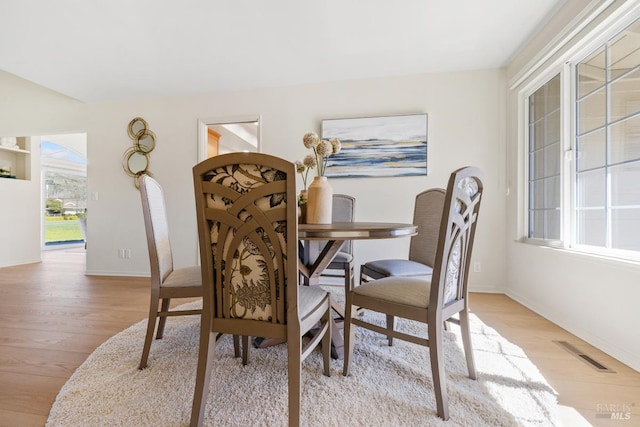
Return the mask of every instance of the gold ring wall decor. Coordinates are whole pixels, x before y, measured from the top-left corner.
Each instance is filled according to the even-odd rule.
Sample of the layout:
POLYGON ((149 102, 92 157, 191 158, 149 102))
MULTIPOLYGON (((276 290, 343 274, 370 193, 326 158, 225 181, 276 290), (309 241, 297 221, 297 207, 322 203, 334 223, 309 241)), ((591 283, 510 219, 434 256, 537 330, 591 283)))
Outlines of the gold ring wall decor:
POLYGON ((137 134, 137 138, 135 141, 135 146, 137 150, 142 152, 147 153, 151 152, 155 147, 155 142, 156 140, 155 135, 150 129, 145 129, 137 134))
POLYGON ((138 133, 142 132, 148 129, 148 123, 144 119, 140 117, 136 117, 129 123, 128 128, 128 133, 130 138, 134 140, 137 138, 138 133))
POLYGON ((148 169, 149 165, 149 153, 155 148, 156 140, 155 134, 148 128, 148 124, 142 117, 137 117, 132 119, 128 126, 128 135, 133 141, 133 146, 126 150, 123 156, 123 168, 128 175, 133 177, 135 186, 139 189, 139 178, 143 175, 152 175, 148 169))

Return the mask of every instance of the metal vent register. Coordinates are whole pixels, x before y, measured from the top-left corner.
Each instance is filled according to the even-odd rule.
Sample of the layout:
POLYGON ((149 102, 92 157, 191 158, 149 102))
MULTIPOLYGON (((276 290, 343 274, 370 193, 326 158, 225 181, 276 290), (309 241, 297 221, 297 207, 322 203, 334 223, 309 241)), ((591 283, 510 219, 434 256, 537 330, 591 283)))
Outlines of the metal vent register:
POLYGON ((578 349, 568 342, 564 341, 552 341, 554 342, 576 357, 590 366, 594 369, 600 372, 615 373, 615 371, 607 367, 582 351, 578 349))

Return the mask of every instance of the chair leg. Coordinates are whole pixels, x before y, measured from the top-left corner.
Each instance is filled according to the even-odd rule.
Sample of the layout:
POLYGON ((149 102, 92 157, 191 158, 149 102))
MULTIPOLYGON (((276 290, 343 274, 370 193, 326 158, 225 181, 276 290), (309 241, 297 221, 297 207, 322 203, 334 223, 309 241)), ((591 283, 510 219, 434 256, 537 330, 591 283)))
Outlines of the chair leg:
POLYGON ((151 344, 153 336, 157 321, 158 314, 157 310, 158 310, 159 299, 157 295, 152 294, 150 304, 148 321, 147 330, 143 347, 143 351, 141 359, 139 366, 139 369, 143 369, 147 367, 148 358, 151 344))
POLYGON ((346 264, 344 269, 345 285, 345 292, 346 292, 353 289, 354 285, 353 269, 353 265, 349 264, 346 264))
MULTIPOLYGON (((386 315, 387 329, 388 330, 393 331, 396 329, 397 323, 397 319, 392 315, 386 315)), ((393 337, 390 335, 387 336, 388 340, 388 345, 391 346, 393 345, 393 337)))
POLYGON ((203 423, 206 404, 211 376, 211 368, 209 360, 213 358, 216 342, 215 334, 211 330, 211 325, 209 320, 203 314, 201 321, 200 341, 199 346, 197 370, 193 401, 190 424, 191 427, 201 427, 203 423))
MULTIPOLYGON (((249 358, 249 351, 250 347, 249 342, 250 341, 249 336, 242 336, 242 356, 243 365, 247 366, 249 358)), ((234 349, 234 357, 241 357, 240 340, 241 336, 237 335, 233 335, 234 349)))
MULTIPOLYGON (((156 339, 162 339, 165 326, 167 318, 167 316, 160 316, 157 333, 156 335, 156 339)), ((165 313, 169 311, 169 307, 171 299, 169 298, 164 298, 163 300, 162 298, 161 311, 163 313, 165 313)))
POLYGON ((361 271, 363 270, 361 268, 360 277, 360 285, 364 284, 362 283, 367 283, 368 281, 365 274, 361 271))
POLYGON ((343 368, 343 375, 347 377, 350 373, 350 365, 353 354, 355 341, 355 327, 351 322, 353 314, 353 307, 351 303, 351 297, 347 295, 345 308, 344 331, 344 345, 343 368))
POLYGON ((299 328, 297 331, 289 331, 287 340, 288 362, 288 385, 289 407, 289 427, 298 427, 300 423, 301 397, 301 386, 300 382, 301 370, 302 339, 299 328))
POLYGON ((249 344, 249 336, 243 335, 242 338, 242 357, 243 365, 245 366, 248 364, 249 358, 250 345, 249 344))
POLYGON ((322 338, 321 346, 323 357, 324 376, 330 377, 330 361, 331 357, 332 335, 331 302, 327 301, 328 306, 324 316, 323 317, 321 323, 321 328, 327 328, 322 338))
POLYGON ((462 339, 468 368, 469 376, 473 380, 477 379, 473 352, 471 340, 470 330, 470 326, 468 312, 466 309, 459 312, 460 326, 462 339))
POLYGON ((240 336, 238 335, 233 335, 234 353, 234 357, 236 358, 240 357, 240 336))
POLYGON ((443 339, 442 321, 438 322, 428 323, 428 330, 430 357, 435 396, 438 416, 445 421, 449 419, 448 402, 446 386, 446 373, 444 367, 444 359, 442 347, 443 339))

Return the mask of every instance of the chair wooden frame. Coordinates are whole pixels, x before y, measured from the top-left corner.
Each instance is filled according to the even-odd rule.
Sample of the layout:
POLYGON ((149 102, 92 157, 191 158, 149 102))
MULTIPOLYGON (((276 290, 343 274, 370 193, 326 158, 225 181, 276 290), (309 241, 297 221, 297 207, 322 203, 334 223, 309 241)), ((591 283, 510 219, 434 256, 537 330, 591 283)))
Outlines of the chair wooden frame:
POLYGON ((471 342, 468 309, 467 290, 469 267, 483 188, 481 171, 473 166, 454 170, 449 179, 440 229, 433 272, 432 281, 403 277, 387 277, 364 284, 349 291, 346 298, 344 375, 349 375, 350 365, 354 350, 355 326, 363 327, 382 334, 429 347, 431 364, 438 416, 445 420, 449 419, 449 415, 442 347, 444 321, 451 321, 460 325, 470 379, 477 379, 471 342), (395 330, 395 316, 427 324, 428 338, 419 337, 395 330), (356 306, 386 314, 387 322, 386 329, 353 316, 356 306), (459 319, 451 318, 458 313, 459 319))
MULTIPOLYGON (((212 370, 211 368, 217 333, 287 340, 288 357, 289 425, 298 427, 300 420, 301 389, 300 385, 301 363, 318 344, 322 343, 324 374, 329 376, 331 332, 330 324, 331 318, 329 293, 317 287, 298 287, 298 259, 297 214, 295 180, 296 172, 294 164, 283 159, 261 153, 231 153, 206 159, 194 167, 193 172, 204 292, 198 364, 190 426, 202 426, 212 370), (264 271, 268 278, 271 312, 268 319, 260 320, 240 317, 234 314, 230 291, 233 286, 230 273, 234 255, 243 239, 249 239, 265 261, 264 271), (268 174, 276 174, 276 178, 253 188, 237 191, 217 177, 220 171, 235 173, 246 172, 245 165, 266 168, 268 174), (268 211, 258 208, 258 201, 267 197, 279 200, 268 211), (319 327, 310 340, 303 345, 302 337, 319 323, 319 327), (213 242, 211 225, 216 223, 218 240, 213 242), (214 198, 225 201, 225 207, 212 206, 214 198), (278 234, 275 230, 284 226, 284 234, 278 234), (278 236, 286 236, 283 243, 278 236)), ((261 179, 254 175, 250 179, 261 179)))
POLYGON ((360 266, 360 283, 365 283, 371 280, 391 276, 416 277, 422 277, 430 275, 435 261, 435 256, 441 219, 441 214, 445 199, 445 190, 440 188, 432 188, 419 193, 415 199, 413 219, 413 223, 418 226, 418 234, 411 237, 408 259, 386 259, 370 261, 360 266))
POLYGON ((170 302, 172 298, 191 298, 202 297, 203 291, 198 266, 174 270, 173 260, 168 227, 165 201, 162 188, 156 180, 147 175, 142 175, 140 179, 140 190, 150 263, 151 281, 151 295, 147 329, 139 369, 144 369, 147 365, 153 335, 157 324, 156 339, 162 339, 167 317, 173 316, 202 314, 202 310, 191 310, 169 311, 170 302))

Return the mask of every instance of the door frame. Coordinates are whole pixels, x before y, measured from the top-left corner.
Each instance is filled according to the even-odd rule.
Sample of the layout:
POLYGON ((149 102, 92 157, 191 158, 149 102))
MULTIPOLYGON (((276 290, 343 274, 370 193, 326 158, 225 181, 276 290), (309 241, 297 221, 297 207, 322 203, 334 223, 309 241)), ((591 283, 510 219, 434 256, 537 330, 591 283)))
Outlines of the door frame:
POLYGON ((202 118, 198 119, 198 145, 197 150, 199 163, 207 158, 208 128, 209 125, 219 125, 241 123, 257 123, 257 151, 261 152, 261 116, 258 114, 253 114, 249 115, 202 118))
MULTIPOLYGON (((60 249, 72 247, 86 247, 86 235, 84 242, 72 242, 53 245, 47 245, 45 239, 45 225, 46 185, 45 178, 46 172, 51 171, 64 173, 72 175, 83 176, 87 182, 87 189, 86 200, 88 205, 89 200, 88 169, 88 163, 81 166, 73 163, 55 160, 43 160, 42 151, 40 151, 40 156, 38 160, 40 172, 40 251, 60 249)), ((69 149, 72 151, 76 151, 71 147, 61 144, 56 139, 56 137, 64 137, 68 135, 83 135, 83 141, 86 150, 88 147, 88 135, 86 131, 79 131, 77 132, 51 133, 36 136, 39 140, 39 144, 42 144, 43 138, 48 137, 53 138, 53 143, 69 149)), ((89 154, 85 154, 87 159, 89 154)))

